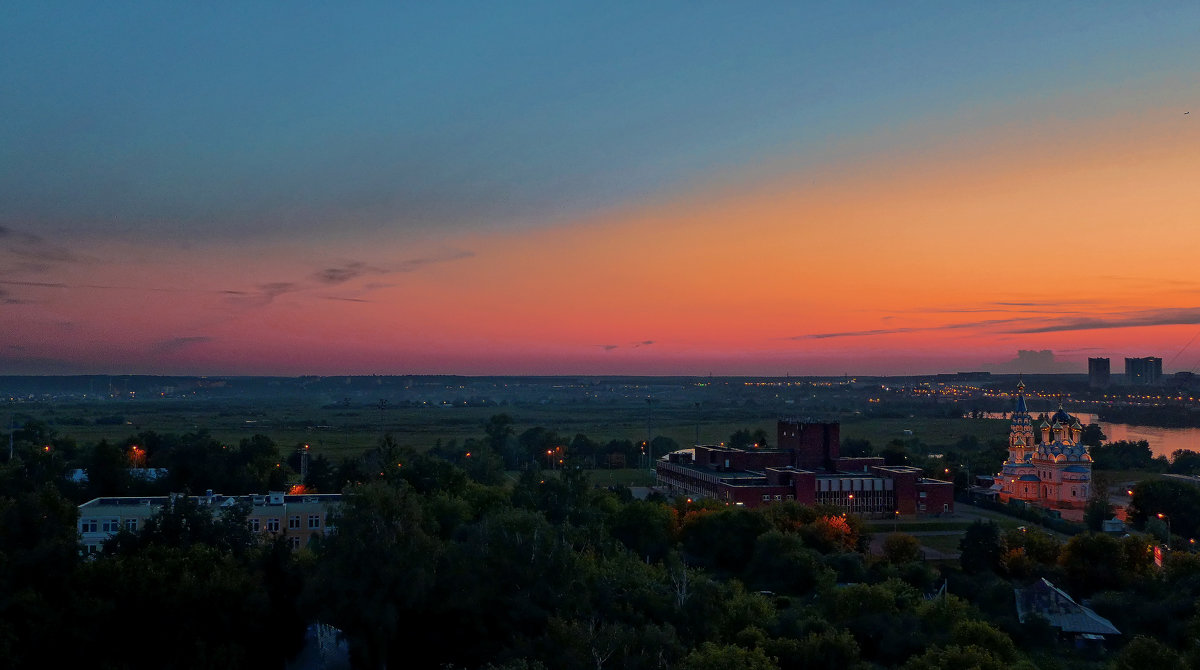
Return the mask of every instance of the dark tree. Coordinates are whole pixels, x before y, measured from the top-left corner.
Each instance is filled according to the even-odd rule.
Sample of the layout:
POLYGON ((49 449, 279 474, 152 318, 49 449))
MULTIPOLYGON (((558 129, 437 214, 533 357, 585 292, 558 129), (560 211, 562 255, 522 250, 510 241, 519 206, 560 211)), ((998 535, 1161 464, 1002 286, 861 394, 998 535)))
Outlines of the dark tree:
POLYGON ((988 571, 997 572, 1000 568, 1006 547, 998 525, 993 522, 976 521, 969 526, 959 544, 960 552, 960 563, 965 571, 973 573, 988 571))
POLYGON ((1091 447, 1096 447, 1101 445, 1106 438, 1099 424, 1091 423, 1083 427, 1080 440, 1085 445, 1091 447))
POLYGON ((436 561, 441 549, 439 543, 426 532, 419 504, 411 490, 380 484, 359 486, 348 493, 343 509, 336 519, 338 533, 326 538, 318 550, 318 560, 310 597, 322 619, 342 629, 349 640, 352 657, 360 667, 379 668, 403 664, 405 657, 412 659, 412 650, 424 648, 426 640, 422 639, 421 614, 428 609, 427 595, 433 587, 436 561))

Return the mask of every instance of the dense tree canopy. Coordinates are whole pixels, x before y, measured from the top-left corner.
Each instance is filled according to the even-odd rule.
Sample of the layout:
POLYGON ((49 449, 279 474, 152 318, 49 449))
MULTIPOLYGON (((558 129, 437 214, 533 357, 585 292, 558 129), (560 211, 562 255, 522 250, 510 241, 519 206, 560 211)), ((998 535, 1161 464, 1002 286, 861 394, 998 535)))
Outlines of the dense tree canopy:
MULTIPOLYGON (((479 428, 481 437, 413 451, 385 436, 368 454, 336 464, 311 458, 308 484, 346 492, 332 533, 298 552, 247 529, 242 509, 218 513, 181 496, 135 533, 121 532, 94 558, 79 554, 76 505, 63 494, 91 495, 27 465, 48 453, 31 449, 0 472, 15 487, 0 490, 0 656, 9 667, 213 668, 278 668, 303 644, 305 625, 319 620, 343 630, 355 667, 514 668, 1004 668, 1178 667, 1200 658, 1200 559, 1178 550, 1161 570, 1153 568, 1146 538, 1082 533, 1066 541, 1045 531, 980 522, 965 528, 959 561, 924 561, 919 537, 891 533, 870 553, 870 534, 892 525, 788 501, 752 510, 711 500, 634 500, 628 491, 595 487, 586 472, 565 463, 619 452, 623 445, 601 445, 579 434, 567 441, 550 428, 515 434, 512 417, 498 415, 479 428), (1012 588, 1043 577, 1084 599, 1128 633, 1104 659, 1076 651, 1042 621, 1016 622, 1012 588), (110 644, 129 637, 129 621, 137 621, 137 645, 110 644), (505 461, 522 464, 518 472, 503 471, 505 461)), ((149 465, 169 463, 189 489, 208 476, 234 489, 274 486, 288 462, 266 437, 226 445, 199 431, 181 436, 141 433, 128 443, 101 443, 76 449, 77 459, 92 459, 97 487, 137 489, 121 476, 132 445, 144 448, 149 465)), ((1130 514, 1140 524, 1166 509, 1177 537, 1188 528, 1182 517, 1200 511, 1200 495, 1168 482, 1147 482, 1138 488, 1130 514)), ((36 424, 24 434, 30 440, 55 439, 36 424)))

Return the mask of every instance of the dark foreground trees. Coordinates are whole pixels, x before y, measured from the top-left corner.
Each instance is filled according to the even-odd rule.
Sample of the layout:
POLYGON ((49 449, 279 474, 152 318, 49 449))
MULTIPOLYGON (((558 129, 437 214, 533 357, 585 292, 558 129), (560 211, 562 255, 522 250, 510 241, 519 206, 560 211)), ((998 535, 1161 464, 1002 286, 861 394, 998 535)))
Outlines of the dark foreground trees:
MULTIPOLYGON (((246 528, 241 510, 218 515, 184 497, 136 534, 122 533, 95 559, 77 553, 75 507, 50 486, 0 496, 0 661, 6 667, 211 668, 280 668, 302 643, 305 625, 318 620, 344 630, 355 667, 472 668, 914 668, 1095 669, 1153 661, 1165 668, 1199 659, 1197 601, 1200 596, 1200 559, 1177 551, 1161 572, 1152 567, 1145 540, 1084 534, 1065 543, 1051 535, 982 523, 970 526, 963 539, 961 564, 922 561, 918 539, 898 533, 884 542, 883 556, 870 555, 864 521, 833 510, 784 502, 753 510, 705 500, 642 501, 591 485, 582 470, 529 469, 497 485, 493 469, 468 463, 465 449, 451 444, 420 455, 386 440, 370 454, 335 520, 336 531, 298 553, 246 528), (1048 577, 1128 632, 1103 659, 1088 657, 1060 644, 1044 622, 1016 622, 1013 585, 1048 577)), ((506 421, 496 420, 473 449, 510 449, 519 442, 506 421)), ((1146 505, 1181 501, 1151 487, 1143 499, 1146 505)))

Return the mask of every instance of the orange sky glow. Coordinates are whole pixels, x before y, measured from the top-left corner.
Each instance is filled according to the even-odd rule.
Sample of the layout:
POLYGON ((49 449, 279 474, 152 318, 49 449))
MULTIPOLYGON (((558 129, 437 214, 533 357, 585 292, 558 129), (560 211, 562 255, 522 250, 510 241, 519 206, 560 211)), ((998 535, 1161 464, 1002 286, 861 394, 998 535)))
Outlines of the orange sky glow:
POLYGON ((1157 109, 1072 131, 1060 127, 941 143, 937 150, 872 156, 870 162, 816 166, 776 175, 750 174, 633 206, 597 211, 551 225, 433 235, 415 240, 379 238, 349 246, 333 241, 318 254, 277 239, 225 247, 151 248, 114 245, 98 255, 129 262, 79 264, 60 280, 80 290, 32 286, 40 301, 6 307, 6 329, 35 358, 69 360, 102 351, 109 360, 130 363, 149 350, 158 365, 180 370, 219 368, 327 374, 354 372, 781 374, 900 373, 998 366, 1023 349, 1048 349, 1080 371, 1087 356, 1159 355, 1180 370, 1197 365, 1200 349, 1180 351, 1196 333, 1200 278, 1194 271, 1200 240, 1200 152, 1195 150, 1200 131, 1171 110, 1157 109), (337 284, 314 283, 295 267, 337 263, 339 258, 363 258, 368 270, 337 284), (403 263, 411 256, 437 260, 410 271, 403 263), (71 343, 83 332, 87 348, 71 343))

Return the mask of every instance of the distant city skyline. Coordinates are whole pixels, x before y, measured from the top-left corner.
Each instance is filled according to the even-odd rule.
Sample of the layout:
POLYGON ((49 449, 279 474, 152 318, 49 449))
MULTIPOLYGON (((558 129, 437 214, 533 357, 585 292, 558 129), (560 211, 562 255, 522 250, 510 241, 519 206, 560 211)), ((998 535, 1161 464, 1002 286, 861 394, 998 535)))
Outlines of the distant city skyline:
POLYGON ((1200 280, 1194 269, 1200 242, 1200 129, 1198 116, 1200 6, 1062 3, 804 4, 428 4, 165 6, 121 3, 13 4, 0 27, 0 259, 0 374, 459 374, 896 375, 968 370, 1087 373, 1087 358, 1162 357, 1164 374, 1200 369, 1200 280))

